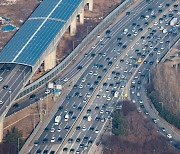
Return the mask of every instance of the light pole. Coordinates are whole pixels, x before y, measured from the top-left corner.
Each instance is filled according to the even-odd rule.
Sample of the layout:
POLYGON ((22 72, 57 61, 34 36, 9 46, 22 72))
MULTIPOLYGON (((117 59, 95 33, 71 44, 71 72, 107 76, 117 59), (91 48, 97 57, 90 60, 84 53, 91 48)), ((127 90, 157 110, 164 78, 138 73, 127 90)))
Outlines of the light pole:
POLYGON ((92 26, 87 26, 87 34, 89 33, 88 29, 89 31, 89 27, 94 27, 92 26))
POLYGON ((73 51, 75 47, 75 42, 80 40, 74 40, 73 43, 73 51))
POLYGON ((158 102, 160 103, 162 108, 162 113, 163 111, 163 102, 158 102))

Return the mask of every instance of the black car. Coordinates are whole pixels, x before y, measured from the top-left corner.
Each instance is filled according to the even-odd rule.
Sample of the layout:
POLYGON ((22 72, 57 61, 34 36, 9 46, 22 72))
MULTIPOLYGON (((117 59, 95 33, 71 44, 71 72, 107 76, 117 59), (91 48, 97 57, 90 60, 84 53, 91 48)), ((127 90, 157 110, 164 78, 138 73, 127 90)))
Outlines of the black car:
POLYGON ((7 89, 8 87, 8 85, 4 85, 3 88, 3 89, 7 89))
POLYGON ((18 102, 17 104, 16 102, 13 106, 14 108, 18 108, 19 106, 18 102))
POLYGON ((78 138, 77 137, 76 142, 80 142, 81 140, 82 139, 78 138))
POLYGON ((47 138, 43 138, 43 143, 47 143, 48 139, 47 138))
POLYGON ((62 137, 58 137, 57 141, 60 142, 62 142, 62 137))
POLYGON ((33 93, 32 96, 31 94, 29 98, 32 99, 36 97, 35 93, 34 95, 33 93))
POLYGON ((64 147, 66 148, 63 148, 63 151, 68 151, 68 148, 64 147))

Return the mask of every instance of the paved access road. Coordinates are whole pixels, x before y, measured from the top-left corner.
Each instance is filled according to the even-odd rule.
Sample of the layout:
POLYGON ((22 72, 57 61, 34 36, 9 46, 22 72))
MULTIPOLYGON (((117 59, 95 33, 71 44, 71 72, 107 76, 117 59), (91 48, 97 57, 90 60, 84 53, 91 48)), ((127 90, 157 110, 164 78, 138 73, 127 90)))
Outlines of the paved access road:
MULTIPOLYGON (((60 146, 62 142, 80 114, 86 104, 93 94, 93 92, 96 88, 99 83, 103 78, 107 72, 124 50, 142 29, 139 28, 145 28, 145 22, 151 23, 155 14, 156 16, 161 12, 158 6, 162 3, 161 9, 163 10, 167 8, 166 3, 172 3, 172 1, 158 1, 158 2, 151 4, 147 7, 145 4, 141 4, 137 10, 141 10, 143 12, 139 13, 136 11, 132 10, 130 15, 125 17, 130 18, 124 22, 125 18, 120 23, 115 25, 111 30, 111 39, 107 39, 104 35, 100 41, 100 45, 93 46, 93 50, 95 54, 93 62, 89 66, 79 79, 76 84, 72 90, 67 96, 59 110, 54 115, 61 115, 62 119, 59 125, 57 126, 54 125, 54 116, 52 119, 47 125, 47 127, 41 135, 37 135, 36 140, 38 140, 37 146, 34 145, 33 141, 29 148, 28 152, 33 153, 49 152, 53 153, 60 146), (68 113, 70 117, 68 121, 64 121, 64 115, 68 113), (122 31, 126 28, 128 28, 128 32, 125 36, 122 31), (150 18, 146 19, 142 16, 143 14, 147 15, 149 14, 150 18), (147 8, 153 8, 153 14, 151 9, 147 8)), ((138 58, 134 59, 133 54, 136 54, 136 52, 129 50, 121 62, 121 63, 116 66, 118 73, 113 77, 111 76, 106 79, 111 81, 112 77, 113 78, 112 82, 119 82, 118 80, 120 79, 120 83, 106 83, 113 89, 102 88, 99 95, 96 97, 101 99, 93 102, 94 107, 91 107, 91 113, 89 109, 87 115, 92 113, 92 121, 88 122, 84 119, 81 123, 77 124, 80 125, 80 131, 75 131, 72 135, 73 139, 72 143, 67 143, 66 146, 68 147, 63 147, 64 151, 70 152, 76 151, 80 153, 85 149, 87 150, 92 146, 90 146, 94 141, 101 130, 104 117, 106 120, 111 109, 106 111, 102 108, 113 105, 114 98, 112 90, 122 88, 126 85, 125 84, 130 78, 132 74, 136 67, 137 59, 138 58), (80 141, 76 143, 76 137, 80 137, 80 141), (94 127, 90 133, 88 129, 91 128, 90 127, 94 127), (86 145, 82 142, 89 143, 86 145), (84 142, 83 139, 85 137, 89 137, 84 139, 84 142), (127 61, 126 57, 129 59, 127 61)), ((158 30, 152 33, 160 32, 158 30)), ((153 49, 153 51, 155 47, 155 43, 153 49)), ((154 40, 153 38, 150 39, 154 40)))

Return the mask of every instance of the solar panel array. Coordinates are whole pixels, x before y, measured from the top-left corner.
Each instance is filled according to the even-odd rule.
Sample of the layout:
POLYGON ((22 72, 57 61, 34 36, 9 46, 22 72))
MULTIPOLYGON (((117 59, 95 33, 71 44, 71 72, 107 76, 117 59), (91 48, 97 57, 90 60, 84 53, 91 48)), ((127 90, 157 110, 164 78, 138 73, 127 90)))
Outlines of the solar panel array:
POLYGON ((14 63, 23 64, 27 65, 32 66, 36 63, 45 50, 49 45, 53 39, 61 29, 65 23, 70 17, 82 0, 44 0, 41 3, 32 14, 29 18, 16 33, 7 44, 0 53, 0 63, 14 63))

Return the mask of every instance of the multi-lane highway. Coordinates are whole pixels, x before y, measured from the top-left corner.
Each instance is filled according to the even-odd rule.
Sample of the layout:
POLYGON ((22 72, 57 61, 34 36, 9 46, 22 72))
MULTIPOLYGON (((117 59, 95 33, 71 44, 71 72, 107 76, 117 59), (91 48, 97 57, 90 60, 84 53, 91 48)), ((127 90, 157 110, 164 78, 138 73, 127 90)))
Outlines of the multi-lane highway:
POLYGON ((10 104, 11 100, 17 95, 17 91, 19 91, 23 86, 27 77, 29 76, 31 72, 31 68, 27 66, 22 65, 10 64, 0 64, 0 75, 1 79, 0 84, 0 104, 0 115, 2 115, 2 114, 10 104))
MULTIPOLYGON (((39 136, 38 134, 29 146, 27 153, 50 153, 57 152, 58 148, 60 147, 59 153, 65 152, 88 153, 92 145, 101 131, 110 114, 112 109, 118 100, 112 96, 116 90, 117 91, 121 92, 137 69, 139 76, 134 78, 138 80, 137 84, 141 85, 141 79, 148 73, 144 71, 144 68, 148 69, 153 65, 159 57, 164 55, 167 50, 167 43, 169 47, 179 38, 178 28, 173 32, 169 33, 162 33, 158 27, 162 24, 170 32, 170 28, 169 24, 165 24, 172 18, 172 14, 178 17, 177 13, 179 10, 175 13, 171 13, 171 10, 167 12, 167 16, 163 18, 163 22, 160 23, 160 20, 155 18, 166 9, 170 6, 166 5, 174 2, 170 0, 162 1, 164 0, 160 0, 151 4, 142 3, 130 11, 130 14, 123 18, 112 26, 110 29, 110 38, 104 34, 100 39, 90 50, 94 55, 90 57, 92 59, 88 67, 81 76, 48 124, 45 130, 39 136), (54 116, 61 115, 61 122, 57 127, 54 123, 54 116), (135 41, 136 38, 136 43, 129 50, 129 46, 132 41, 135 41), (154 20, 158 20, 158 24, 151 24, 154 26, 149 26, 154 20), (65 115, 69 114, 69 119, 65 121, 65 115), (141 57, 144 61, 143 63, 137 61, 141 57), (87 116, 91 116, 92 120, 88 121, 87 116), (144 37, 139 37, 139 33, 143 33, 144 37), (94 94, 95 89, 100 92, 94 94), (140 64, 143 68, 137 68, 140 64), (88 104, 91 98, 92 104, 88 104), (123 32, 126 28, 128 32, 123 32), (167 36, 170 40, 167 42, 167 36), (70 131, 73 126, 73 132, 70 131), (82 109, 87 108, 85 111, 82 109), (68 138, 65 137, 69 134, 68 138), (112 70, 112 64, 114 70, 112 70)), ((139 98, 131 96, 134 102, 138 102, 139 98)), ((141 86, 134 85, 135 89, 141 86)), ((136 84, 136 82, 133 79, 133 84, 136 84)), ((137 91, 132 92, 137 95, 137 91)), ((174 7, 173 11, 177 9, 174 7)))

